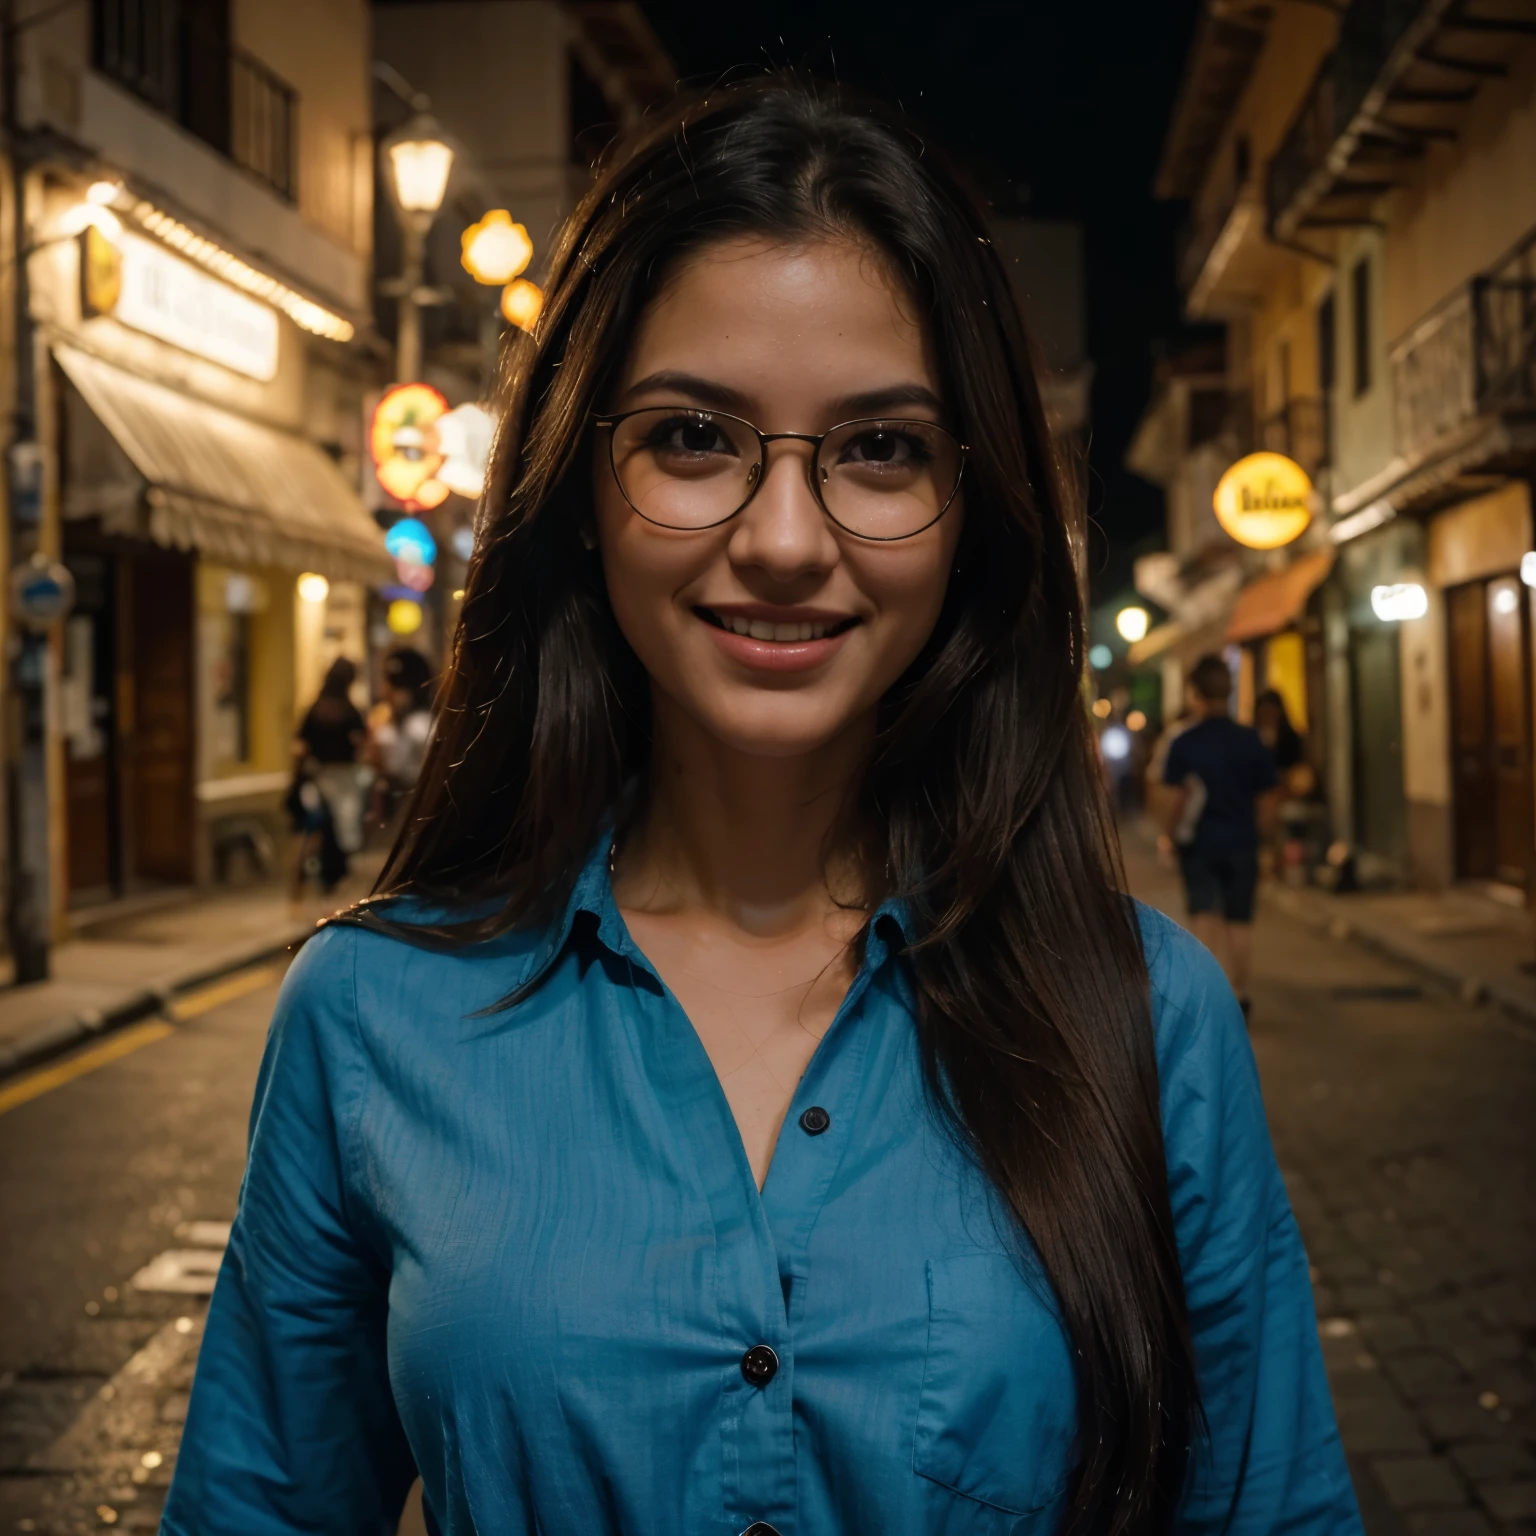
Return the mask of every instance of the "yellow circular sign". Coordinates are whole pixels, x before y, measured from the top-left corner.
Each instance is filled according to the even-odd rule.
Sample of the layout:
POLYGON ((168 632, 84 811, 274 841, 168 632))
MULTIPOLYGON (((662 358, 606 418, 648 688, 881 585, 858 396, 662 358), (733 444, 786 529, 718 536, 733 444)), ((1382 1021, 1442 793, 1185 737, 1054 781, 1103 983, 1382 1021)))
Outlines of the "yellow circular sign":
POLYGON ((1256 452, 1237 461, 1221 477, 1213 497, 1214 512, 1221 528, 1239 543, 1254 549, 1274 549, 1290 543, 1304 531, 1311 519, 1312 482, 1300 465, 1285 455, 1272 452, 1256 452))

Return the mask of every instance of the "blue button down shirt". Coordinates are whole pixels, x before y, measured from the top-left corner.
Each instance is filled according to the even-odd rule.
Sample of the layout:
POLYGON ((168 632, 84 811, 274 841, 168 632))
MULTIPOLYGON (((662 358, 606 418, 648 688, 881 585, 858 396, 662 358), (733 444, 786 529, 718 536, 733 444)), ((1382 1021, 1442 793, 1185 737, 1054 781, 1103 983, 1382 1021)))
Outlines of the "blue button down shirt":
MULTIPOLYGON (((937 1122, 925 1099, 897 906, 876 913, 860 970, 797 1090, 760 1196, 714 1068, 688 1019, 624 929, 599 849, 552 928, 445 955, 345 926, 326 929, 302 952, 285 982, 258 1083, 241 1204, 211 1309, 163 1530, 175 1536, 390 1533, 418 1468, 433 1529, 484 1536, 735 1536, 759 1520, 788 1536, 1046 1536, 1059 1525, 1073 1462, 1075 1396, 1069 1346, 1044 1283, 1020 1270, 995 1193, 937 1122), (741 1359, 753 1345, 769 1345, 780 1363, 765 1385, 748 1381, 741 1359), (512 1010, 475 1016, 522 981, 543 977, 512 1010), (797 1121, 814 1104, 830 1124, 812 1136, 797 1121)), ((1215 963, 1177 926, 1144 910, 1171 1192, 1208 1424, 1180 1530, 1360 1534, 1318 1350, 1305 1256, 1271 1150, 1242 1018, 1215 963)))

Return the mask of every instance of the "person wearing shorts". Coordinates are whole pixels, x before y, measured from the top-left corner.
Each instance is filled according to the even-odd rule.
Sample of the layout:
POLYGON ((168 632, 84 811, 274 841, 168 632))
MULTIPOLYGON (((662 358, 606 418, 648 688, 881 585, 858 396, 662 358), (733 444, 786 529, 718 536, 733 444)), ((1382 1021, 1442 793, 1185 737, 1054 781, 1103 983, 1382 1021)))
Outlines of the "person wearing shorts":
POLYGON ((1177 851, 1191 929, 1222 964, 1246 1014, 1250 1011, 1251 930, 1257 881, 1261 823, 1272 816, 1279 777, 1272 754, 1255 731, 1230 719, 1231 674, 1220 656, 1202 657, 1189 676, 1189 701, 1198 721, 1171 741, 1162 778, 1170 793, 1164 830, 1177 851))

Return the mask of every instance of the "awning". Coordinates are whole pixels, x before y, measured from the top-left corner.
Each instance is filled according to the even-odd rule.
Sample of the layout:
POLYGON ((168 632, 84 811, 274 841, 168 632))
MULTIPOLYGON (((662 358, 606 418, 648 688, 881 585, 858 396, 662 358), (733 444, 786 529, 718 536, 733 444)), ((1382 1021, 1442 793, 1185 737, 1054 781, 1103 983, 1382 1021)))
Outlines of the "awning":
MULTIPOLYGON (((394 564, 384 549, 383 534, 338 466, 313 441, 209 404, 133 374, 69 345, 54 343, 54 355, 92 413, 102 422, 147 485, 147 535, 161 545, 196 550, 228 564, 316 571, 331 578, 380 585, 394 580, 394 564)), ((99 511, 86 487, 84 495, 66 498, 65 514, 84 515, 99 511)), ((120 486, 108 500, 121 500, 120 486)))
POLYGON ((1327 577, 1334 561, 1334 550, 1328 549, 1300 556, 1283 570, 1264 574, 1248 584, 1240 591, 1226 630, 1226 640, 1231 643, 1255 639, 1272 634, 1290 625, 1301 615, 1311 594, 1327 577))
POLYGON ((1225 642, 1223 622, 1219 621, 1190 626, 1180 619, 1172 619, 1153 630, 1139 642, 1129 646, 1126 659, 1132 666, 1139 666, 1166 656, 1177 658, 1183 665, 1190 666, 1203 655, 1220 651, 1225 642))

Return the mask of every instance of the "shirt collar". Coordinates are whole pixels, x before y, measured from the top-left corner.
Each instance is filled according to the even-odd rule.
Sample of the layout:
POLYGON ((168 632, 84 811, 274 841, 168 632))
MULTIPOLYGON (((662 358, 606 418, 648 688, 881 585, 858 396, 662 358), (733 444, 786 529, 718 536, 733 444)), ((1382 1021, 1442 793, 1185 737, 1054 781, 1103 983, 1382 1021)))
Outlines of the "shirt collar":
MULTIPOLYGON (((605 821, 576 879, 560 917, 547 928, 543 942, 533 948, 517 987, 533 986, 558 959, 571 939, 578 917, 584 914, 594 920, 596 937, 609 951, 655 975, 650 964, 633 942, 619 912, 612 890, 610 866, 613 846, 612 821, 605 821)), ((889 897, 871 915, 865 949, 864 968, 872 974, 912 941, 913 921, 910 906, 902 897, 889 897)))

